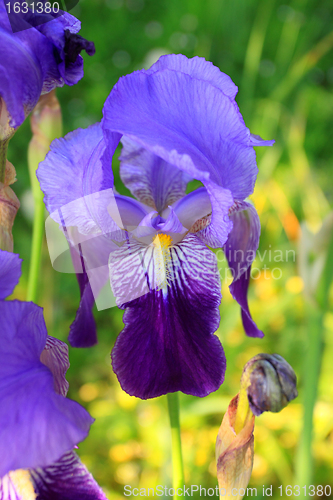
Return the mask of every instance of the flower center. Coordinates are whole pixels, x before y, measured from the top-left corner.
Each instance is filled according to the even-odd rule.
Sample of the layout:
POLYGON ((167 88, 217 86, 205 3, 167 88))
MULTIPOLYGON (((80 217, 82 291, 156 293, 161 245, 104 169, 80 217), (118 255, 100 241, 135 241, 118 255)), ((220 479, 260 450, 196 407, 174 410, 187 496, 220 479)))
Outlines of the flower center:
POLYGON ((160 233, 155 235, 153 239, 154 253, 154 265, 156 279, 157 291, 162 289, 166 290, 173 278, 170 268, 171 260, 170 248, 172 244, 172 239, 168 234, 160 233))
POLYGON ((21 469, 9 472, 10 481, 12 482, 17 492, 20 497, 26 500, 36 500, 36 495, 31 478, 30 473, 26 470, 21 469))

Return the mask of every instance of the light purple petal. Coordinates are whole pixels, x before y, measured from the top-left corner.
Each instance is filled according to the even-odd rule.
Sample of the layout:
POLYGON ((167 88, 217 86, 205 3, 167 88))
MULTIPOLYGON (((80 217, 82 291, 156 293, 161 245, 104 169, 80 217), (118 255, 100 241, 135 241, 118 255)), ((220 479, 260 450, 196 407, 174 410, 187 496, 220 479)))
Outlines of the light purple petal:
POLYGON ((166 69, 151 74, 143 71, 134 73, 121 78, 112 91, 105 104, 102 125, 104 130, 118 132, 125 135, 153 153, 186 172, 191 176, 205 183, 208 179, 225 188, 230 190, 235 198, 242 199, 252 193, 257 173, 257 168, 249 131, 245 126, 235 102, 224 94, 221 90, 210 83, 181 72, 166 69))
POLYGON ((0 301, 6 298, 13 293, 14 289, 18 283, 21 275, 21 265, 22 261, 17 254, 14 254, 6 251, 0 250, 0 301))
MULTIPOLYGON (((112 353, 112 365, 123 389, 129 394, 145 399, 159 396, 166 393, 178 391, 202 397, 219 388, 223 381, 226 363, 223 349, 218 338, 214 335, 219 323, 219 304, 221 299, 220 280, 215 256, 195 235, 190 235, 180 243, 170 248, 170 257, 168 261, 168 285, 164 284, 158 289, 154 289, 154 274, 158 271, 156 264, 158 257, 146 247, 141 247, 141 259, 134 260, 129 258, 136 253, 140 257, 140 248, 129 250, 127 256, 119 250, 118 261, 110 263, 112 283, 116 297, 123 303, 124 289, 127 285, 128 297, 133 296, 133 291, 145 279, 149 291, 135 300, 125 304, 124 322, 125 328, 119 335, 112 353), (132 294, 128 287, 132 286, 132 294)), ((117 257, 115 251, 112 257, 117 257)))
MULTIPOLYGON (((44 201, 49 212, 56 222, 69 226, 77 226, 81 233, 86 234, 97 228, 101 228, 106 224, 105 219, 110 219, 107 208, 113 197, 113 179, 111 163, 103 167, 100 159, 105 149, 103 135, 99 122, 86 129, 79 129, 66 135, 65 138, 57 139, 51 143, 50 151, 44 161, 40 163, 37 173, 41 188, 45 195, 44 201)), ((112 134, 114 141, 108 152, 111 157, 119 141, 118 134, 112 134)))
POLYGON ((121 141, 123 145, 121 156, 120 173, 122 181, 135 197, 143 203, 155 209, 161 213, 167 206, 172 204, 185 195, 186 186, 191 178, 185 173, 142 147, 134 141, 123 136, 121 141))
POLYGON ((209 228, 205 230, 207 240, 211 240, 211 245, 222 246, 232 225, 228 222, 228 210, 233 202, 233 197, 242 199, 252 192, 257 172, 255 153, 250 143, 250 135, 232 101, 217 88, 202 80, 197 80, 183 73, 167 70, 148 75, 142 72, 126 76, 120 80, 106 101, 102 126, 106 130, 122 133, 139 143, 144 148, 162 158, 203 183, 211 199, 213 216, 209 228), (226 221, 227 226, 221 230, 221 224, 226 221), (208 238, 210 231, 212 235, 208 238))
POLYGON ((230 287, 231 294, 234 298, 241 306, 243 323, 246 334, 252 337, 262 337, 263 333, 259 330, 253 320, 249 311, 247 299, 247 293, 250 277, 250 267, 254 259, 259 244, 260 230, 260 223, 258 215, 254 207, 250 203, 244 202, 237 202, 231 210, 230 217, 233 223, 233 228, 224 249, 234 279, 230 287))
POLYGON ((39 500, 107 500, 105 495, 85 466, 84 466, 75 452, 68 452, 59 461, 43 469, 39 468, 30 471, 32 481, 39 500))
POLYGON ((6 453, 0 453, 0 478, 11 470, 48 465, 54 462, 86 437, 93 419, 89 415, 79 404, 55 393, 53 374, 39 359, 46 344, 47 334, 41 308, 33 304, 15 301, 7 302, 0 302, 1 331, 0 356, 0 440, 2 448, 6 453))
POLYGON ((184 73, 189 75, 196 79, 203 80, 217 87, 226 95, 232 99, 236 96, 238 89, 229 76, 222 72, 210 62, 206 61, 203 57, 196 57, 189 59, 185 56, 181 54, 169 54, 161 57, 156 63, 151 66, 147 72, 149 74, 166 69, 184 73))
POLYGON ((263 140, 259 135, 251 134, 250 137, 251 145, 254 146, 272 146, 275 142, 275 140, 263 140))
POLYGON ((142 221, 145 217, 151 211, 150 207, 146 206, 138 201, 134 199, 129 197, 116 194, 114 197, 114 204, 109 204, 108 209, 109 214, 114 221, 118 226, 123 228, 128 231, 132 231, 136 227, 141 224, 142 221))
POLYGON ((68 348, 67 344, 56 338, 49 336, 48 335, 45 346, 41 354, 40 359, 43 364, 49 368, 53 375, 55 392, 63 396, 67 395, 69 384, 65 377, 66 373, 70 366, 68 354, 68 348))
POLYGON ((199 188, 185 196, 173 205, 173 208, 175 212, 182 224, 184 226, 189 229, 199 220, 212 213, 212 208, 210 198, 205 188, 199 188))

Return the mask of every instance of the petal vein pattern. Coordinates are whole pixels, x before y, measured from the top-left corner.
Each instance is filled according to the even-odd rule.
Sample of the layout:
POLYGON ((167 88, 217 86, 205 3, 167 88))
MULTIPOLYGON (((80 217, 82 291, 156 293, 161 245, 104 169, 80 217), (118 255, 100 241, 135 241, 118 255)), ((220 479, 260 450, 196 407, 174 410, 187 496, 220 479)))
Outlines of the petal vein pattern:
POLYGON ((156 249, 153 245, 144 249, 138 246, 121 250, 112 254, 110 261, 111 284, 120 305, 126 308, 124 316, 125 329, 119 335, 112 353, 113 367, 123 389, 130 394, 145 399, 176 391, 197 395, 202 397, 217 389, 223 381, 226 363, 223 349, 219 340, 214 334, 219 324, 220 282, 215 255, 194 235, 188 235, 182 242, 170 247, 168 261, 171 278, 167 279, 168 283, 158 283, 161 277, 156 269, 156 249))

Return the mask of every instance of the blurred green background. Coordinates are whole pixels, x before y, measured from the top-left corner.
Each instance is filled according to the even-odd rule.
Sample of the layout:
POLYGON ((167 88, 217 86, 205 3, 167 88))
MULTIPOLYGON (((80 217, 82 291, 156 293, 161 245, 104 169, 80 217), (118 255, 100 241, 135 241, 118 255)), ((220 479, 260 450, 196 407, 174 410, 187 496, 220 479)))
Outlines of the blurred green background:
MULTIPOLYGON (((246 338, 242 330, 239 308, 228 292, 228 279, 224 279, 220 326, 217 333, 222 341, 228 362, 225 383, 217 392, 201 400, 181 394, 181 417, 186 483, 212 487, 217 484, 214 450, 217 431, 229 401, 238 391, 242 368, 248 359, 259 352, 279 353, 295 368, 299 383, 299 398, 278 414, 265 414, 256 419, 254 467, 250 485, 258 488, 258 498, 262 497, 262 487, 273 485, 273 498, 281 497, 277 487, 296 484, 301 458, 297 451, 302 429, 303 407, 311 397, 305 375, 311 372, 313 345, 320 347, 316 360, 322 358, 314 416, 313 445, 313 485, 333 485, 333 307, 320 312, 305 297, 310 287, 299 274, 300 250, 304 252, 305 243, 300 244, 301 225, 307 228, 307 243, 321 226, 323 220, 332 209, 333 193, 332 183, 333 75, 332 51, 333 43, 333 9, 331 0, 298 0, 287 2, 267 0, 81 0, 72 13, 82 21, 81 35, 96 43, 96 55, 91 58, 85 56, 85 78, 75 86, 59 89, 57 94, 62 106, 65 133, 79 127, 85 127, 101 119, 103 104, 112 87, 122 75, 150 65, 162 54, 174 52, 205 57, 230 76, 239 88, 237 102, 251 132, 277 141, 273 148, 257 148, 259 175, 253 199, 261 219, 262 233, 259 251, 249 295, 252 314, 266 335, 263 340, 246 338)), ((122 312, 115 308, 95 313, 100 344, 88 350, 70 348, 69 396, 84 405, 96 420, 86 441, 80 444, 79 454, 110 499, 122 498, 124 485, 153 487, 159 484, 171 486, 170 435, 165 397, 143 402, 122 392, 110 365, 110 351, 122 327, 122 312)), ((78 286, 74 275, 59 274, 52 269, 45 244, 38 302, 44 307, 46 323, 50 334, 65 340, 79 302, 78 286)), ((26 161, 26 149, 31 136, 28 119, 11 142, 8 156, 17 169, 17 182, 13 187, 22 202, 14 227, 15 250, 24 259, 23 276, 15 294, 16 298, 25 299, 29 262, 33 207, 26 161)), ((317 255, 313 250, 309 263, 316 261, 317 255)), ((118 191, 124 192, 116 174, 118 191)), ((221 262, 221 272, 224 278, 225 263, 221 262)))

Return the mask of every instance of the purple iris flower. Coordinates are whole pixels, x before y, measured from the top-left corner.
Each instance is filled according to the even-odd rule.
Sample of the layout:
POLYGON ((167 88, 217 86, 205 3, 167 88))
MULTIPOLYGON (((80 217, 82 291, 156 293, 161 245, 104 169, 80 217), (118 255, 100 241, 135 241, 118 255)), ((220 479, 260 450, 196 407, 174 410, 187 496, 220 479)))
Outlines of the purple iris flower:
POLYGON ((80 29, 80 22, 73 16, 65 12, 60 17, 34 27, 34 19, 38 14, 31 14, 30 24, 22 20, 29 29, 13 33, 8 17, 4 0, 0 0, 0 125, 6 123, 8 113, 12 129, 18 127, 35 106, 41 94, 46 93, 59 86, 76 84, 83 76, 83 58, 79 55, 82 50, 86 50, 89 55, 93 55, 95 51, 94 44, 85 40, 77 34, 80 29))
POLYGON ((98 270, 109 268, 111 285, 118 306, 124 309, 124 327, 112 351, 112 365, 122 387, 129 394, 145 399, 176 391, 203 397, 218 389, 224 379, 226 361, 221 343, 214 333, 218 329, 221 288, 216 256, 208 247, 224 248, 234 278, 230 291, 241 307, 243 323, 247 336, 263 337, 249 313, 247 297, 251 265, 259 242, 260 224, 255 208, 244 199, 253 192, 257 169, 253 146, 274 144, 251 134, 245 125, 235 100, 237 88, 228 76, 202 58, 189 59, 181 55, 162 56, 148 71, 137 71, 120 79, 105 102, 103 122, 84 130, 78 130, 52 143, 50 152, 37 171, 50 216, 66 229, 70 242, 82 264, 80 309, 71 330, 70 339, 73 346, 87 346, 96 340, 90 312, 93 301, 89 279, 98 270), (113 190, 112 157, 121 138, 123 148, 120 158, 120 175, 125 185, 137 199, 119 195, 113 190), (187 182, 192 179, 198 179, 203 186, 186 195, 187 182))
POLYGON ((87 500, 104 499, 104 495, 89 473, 72 450, 81 441, 86 437, 93 420, 84 408, 77 403, 65 397, 68 389, 65 374, 69 366, 67 345, 56 338, 48 337, 41 308, 31 302, 5 301, 6 297, 12 293, 21 275, 21 261, 17 255, 0 250, 0 307, 1 327, 0 362, 0 500, 7 500, 24 497, 22 487, 37 492, 39 500, 47 500, 51 498, 61 498, 71 500, 82 498, 87 500))

